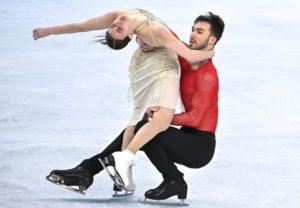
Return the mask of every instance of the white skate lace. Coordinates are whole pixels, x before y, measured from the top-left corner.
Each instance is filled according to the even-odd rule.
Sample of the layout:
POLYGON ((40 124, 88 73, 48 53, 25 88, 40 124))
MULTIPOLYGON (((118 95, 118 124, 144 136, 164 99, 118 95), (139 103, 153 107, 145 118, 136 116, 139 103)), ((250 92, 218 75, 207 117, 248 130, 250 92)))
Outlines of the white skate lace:
POLYGON ((129 169, 127 176, 128 176, 129 182, 128 186, 126 188, 129 190, 134 191, 136 189, 136 185, 133 180, 133 177, 132 166, 130 166, 129 169))

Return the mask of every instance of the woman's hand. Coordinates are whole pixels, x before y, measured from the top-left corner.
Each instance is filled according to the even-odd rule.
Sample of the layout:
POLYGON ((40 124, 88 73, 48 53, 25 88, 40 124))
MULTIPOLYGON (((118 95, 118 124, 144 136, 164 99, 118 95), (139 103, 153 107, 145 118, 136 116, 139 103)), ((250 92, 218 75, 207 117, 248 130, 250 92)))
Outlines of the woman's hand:
POLYGON ((48 28, 36 28, 38 29, 34 29, 33 32, 33 36, 34 40, 38 40, 37 39, 45 37, 50 35, 50 32, 48 28))

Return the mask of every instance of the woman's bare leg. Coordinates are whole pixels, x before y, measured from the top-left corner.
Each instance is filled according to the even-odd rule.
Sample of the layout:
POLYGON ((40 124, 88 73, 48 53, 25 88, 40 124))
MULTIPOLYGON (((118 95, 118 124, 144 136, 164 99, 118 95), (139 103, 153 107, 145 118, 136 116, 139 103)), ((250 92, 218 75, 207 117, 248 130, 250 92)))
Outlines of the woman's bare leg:
POLYGON ((136 153, 138 150, 152 139, 159 133, 166 130, 170 125, 172 119, 174 115, 175 111, 174 109, 164 108, 165 107, 160 107, 159 111, 154 113, 153 118, 153 119, 139 129, 139 131, 135 134, 133 138, 129 144, 126 149, 132 152, 132 153, 136 153))
POLYGON ((133 138, 134 136, 134 132, 135 126, 128 126, 125 130, 123 137, 122 146, 121 150, 127 149, 126 148, 129 144, 133 138))

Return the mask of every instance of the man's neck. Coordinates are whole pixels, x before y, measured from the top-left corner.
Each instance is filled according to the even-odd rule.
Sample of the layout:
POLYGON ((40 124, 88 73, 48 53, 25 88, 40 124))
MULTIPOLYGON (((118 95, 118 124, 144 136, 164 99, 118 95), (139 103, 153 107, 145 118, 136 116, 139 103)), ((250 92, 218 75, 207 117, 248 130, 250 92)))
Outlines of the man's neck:
MULTIPOLYGON (((207 62, 209 60, 205 60, 198 62, 190 63, 191 67, 192 70, 196 70, 207 62)), ((204 51, 208 51, 211 50, 211 47, 206 47, 200 50, 204 51)))

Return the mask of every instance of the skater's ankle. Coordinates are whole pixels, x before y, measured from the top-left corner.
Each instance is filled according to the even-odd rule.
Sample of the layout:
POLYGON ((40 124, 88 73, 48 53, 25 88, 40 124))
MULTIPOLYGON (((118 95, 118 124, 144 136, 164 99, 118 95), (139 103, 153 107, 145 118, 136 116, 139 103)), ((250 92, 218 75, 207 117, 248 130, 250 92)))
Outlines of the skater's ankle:
POLYGON ((125 154, 133 155, 134 157, 137 151, 133 149, 127 147, 127 148, 122 151, 127 153, 125 154))
POLYGON ((100 172, 101 164, 99 164, 99 163, 89 159, 86 159, 82 161, 78 166, 81 166, 83 169, 87 171, 90 176, 92 177, 100 172))

